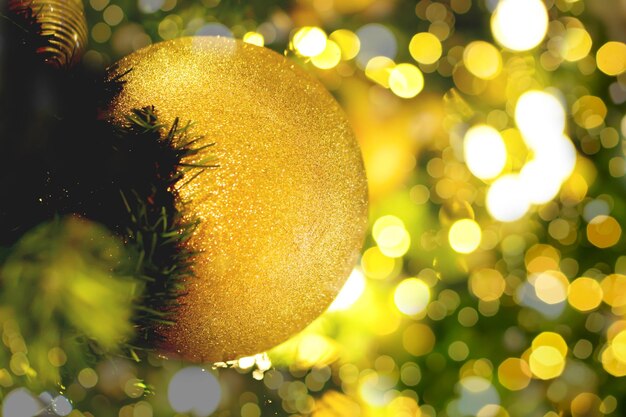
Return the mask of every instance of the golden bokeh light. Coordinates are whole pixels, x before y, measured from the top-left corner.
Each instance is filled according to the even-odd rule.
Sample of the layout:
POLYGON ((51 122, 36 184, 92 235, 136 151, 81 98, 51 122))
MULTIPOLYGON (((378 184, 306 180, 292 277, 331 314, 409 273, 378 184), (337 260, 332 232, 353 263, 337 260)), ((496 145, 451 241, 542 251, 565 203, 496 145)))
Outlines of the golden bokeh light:
POLYGON ((555 347, 544 345, 534 349, 530 355, 529 360, 530 369, 533 375, 540 379, 547 380, 557 378, 563 372, 565 365, 565 359, 555 347))
POLYGON ((476 417, 511 417, 507 409, 497 404, 488 404, 483 407, 476 413, 476 417))
POLYGON ((490 80, 499 75, 502 69, 502 58, 500 53, 494 45, 484 41, 475 41, 468 44, 465 48, 463 54, 463 59, 466 67, 470 73, 481 79, 490 80))
POLYGON ((455 222, 450 228, 448 235, 449 242, 452 249, 459 253, 467 254, 475 251, 481 243, 482 233, 480 226, 473 219, 462 219, 455 222))
POLYGON ((611 307, 619 308, 626 307, 626 276, 619 274, 610 274, 602 279, 600 284, 603 294, 603 301, 611 307))
POLYGON ((548 304, 557 304, 563 302, 567 298, 569 283, 568 279, 562 272, 551 270, 532 275, 529 278, 535 290, 537 297, 544 302, 548 304))
POLYGON ((374 227, 373 236, 377 243, 380 250, 385 256, 393 258, 398 258, 404 255, 409 250, 411 242, 410 235, 404 226, 403 222, 399 219, 393 216, 384 216, 377 220, 374 227))
POLYGON ((610 325, 606 331, 606 337, 608 341, 612 341, 619 333, 625 330, 626 330, 626 320, 618 320, 616 321, 615 321, 610 325))
POLYGON ((549 346, 555 348, 563 358, 567 355, 568 349, 567 344, 564 339, 560 334, 553 332, 542 332, 533 339, 532 346, 533 351, 543 346, 549 346))
POLYGON ((559 251, 550 245, 544 244, 536 244, 527 249, 524 258, 526 268, 530 274, 539 273, 549 270, 558 270, 560 265, 561 257, 559 251))
POLYGON ((434 333, 430 327, 421 323, 414 323, 407 327, 403 335, 403 346, 407 352, 414 356, 424 356, 431 352, 435 346, 436 338, 434 333))
POLYGON ((375 246, 368 249, 362 254, 361 265, 363 270, 368 277, 375 279, 384 279, 390 276, 395 271, 396 263, 394 259, 383 254, 379 247, 375 246))
POLYGON ((617 358, 613 349, 613 345, 609 345, 602 351, 601 358, 602 365, 606 372, 612 375, 617 377, 621 377, 626 376, 626 363, 617 358))
POLYGON ((570 407, 572 417, 601 417, 605 415, 601 410, 602 400, 596 395, 590 392, 582 392, 575 397, 571 402, 570 407))
POLYGON ((405 226, 403 221, 399 218, 395 216, 391 215, 386 215, 378 218, 374 223, 372 230, 372 237, 376 240, 378 240, 385 229, 389 227, 399 227, 404 228, 405 226))
POLYGON ((615 358, 620 361, 626 364, 626 330, 622 330, 614 336, 611 341, 612 351, 615 358))
POLYGON ((329 39, 327 40, 325 49, 319 54, 311 57, 311 61, 317 68, 324 69, 330 69, 336 67, 339 63, 341 59, 342 53, 340 48, 337 43, 329 39))
POLYGON ((263 47, 265 42, 264 37, 261 33, 255 32, 248 32, 244 34, 243 38, 242 38, 244 42, 252 44, 258 46, 263 47))
POLYGON ((615 245, 620 240, 622 232, 621 226, 614 217, 605 215, 600 215, 593 218, 587 225, 587 240, 595 246, 599 248, 607 248, 615 245))
POLYGON ((394 61, 387 57, 383 56, 378 56, 368 60, 365 71, 365 75, 372 80, 384 87, 388 89, 390 82, 390 75, 392 71, 396 65, 394 61))
POLYGON ((386 408, 386 413, 384 417, 400 416, 403 417, 422 417, 422 413, 420 408, 417 402, 414 398, 404 396, 400 396, 393 399, 386 408))
POLYGON ((596 309, 602 301, 603 297, 603 292, 599 282, 592 278, 584 277, 576 278, 569 286, 568 291, 568 301, 571 306, 582 312, 590 311, 596 309))
POLYGON ((517 358, 508 358, 501 363, 498 368, 498 380, 506 389, 513 391, 518 391, 527 387, 531 381, 532 375, 529 365, 525 360, 517 358))
POLYGON ((586 95, 575 101, 572 107, 572 113, 574 117, 574 121, 580 126, 587 129, 592 129, 600 126, 603 124, 608 111, 605 103, 601 98, 594 96, 586 95))
POLYGON ((541 43, 546 34, 548 26, 548 16, 545 4, 540 0, 501 0, 498 4, 491 18, 491 29, 494 37, 498 43, 509 49, 516 51, 524 51, 532 49, 541 43))
POLYGON ((409 51, 414 60, 422 64, 432 64, 438 61, 442 55, 442 45, 440 40, 436 36, 431 33, 425 32, 421 32, 413 36, 409 44, 409 51))
POLYGON ((572 62, 579 61, 586 57, 589 53, 591 49, 593 41, 589 33, 583 28, 573 27, 575 28, 568 28, 563 37, 560 53, 564 60, 572 62))
POLYGON ((389 87, 396 95, 402 98, 412 98, 419 94, 424 89, 424 78, 422 73, 415 65, 404 63, 398 65, 391 70, 389 77, 389 87))
POLYGON ((468 281, 470 291, 481 300, 486 302, 498 300, 502 295, 506 287, 506 282, 501 273, 494 269, 485 268, 473 272, 468 281))
POLYGON ((601 46, 596 53, 596 59, 598 67, 605 74, 612 76, 616 76, 626 71, 626 44, 622 42, 610 41, 601 46))
POLYGON ((360 45, 361 45, 359 37, 353 32, 349 30, 345 29, 340 29, 335 31, 330 34, 329 39, 335 42, 339 47, 341 51, 341 56, 342 60, 350 60, 356 57, 360 49, 360 45))

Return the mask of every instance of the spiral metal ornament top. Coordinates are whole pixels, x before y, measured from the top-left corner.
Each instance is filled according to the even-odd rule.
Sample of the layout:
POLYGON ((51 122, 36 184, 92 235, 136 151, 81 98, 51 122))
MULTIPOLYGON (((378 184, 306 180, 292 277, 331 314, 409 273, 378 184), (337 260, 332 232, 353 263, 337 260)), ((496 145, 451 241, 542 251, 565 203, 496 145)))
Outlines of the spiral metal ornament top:
POLYGON ((41 27, 41 35, 47 39, 47 43, 36 51, 43 55, 45 62, 57 68, 69 68, 78 62, 82 56, 87 43, 87 25, 82 0, 9 0, 9 10, 18 13, 30 9, 34 18, 41 27))

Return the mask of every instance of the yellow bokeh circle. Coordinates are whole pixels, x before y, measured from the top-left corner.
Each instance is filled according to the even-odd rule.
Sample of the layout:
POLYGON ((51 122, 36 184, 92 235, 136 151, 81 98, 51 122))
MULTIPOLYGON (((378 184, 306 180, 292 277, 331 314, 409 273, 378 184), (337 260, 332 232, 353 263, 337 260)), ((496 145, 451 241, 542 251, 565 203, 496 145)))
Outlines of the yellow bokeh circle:
POLYGON ((415 34, 412 38, 409 45, 409 51, 411 55, 418 63, 425 64, 432 64, 438 61, 442 54, 442 46, 440 41, 436 36, 431 33, 425 32, 415 34))
POLYGON ((455 222, 451 227, 448 234, 448 238, 451 248, 459 253, 467 254, 475 251, 478 247, 480 243, 482 235, 481 229, 477 222, 471 219, 462 219, 455 222))
POLYGON ((463 60, 468 71, 477 77, 482 79, 489 80, 498 76, 502 69, 502 58, 498 49, 493 45, 487 42, 481 41, 474 41, 467 45, 463 53, 463 60))
POLYGON ((626 43, 612 41, 606 43, 597 51, 596 60, 598 68, 607 75, 614 76, 618 75, 626 71, 626 43))
POLYGON ((587 237, 590 243, 599 248, 606 248, 616 245, 622 234, 621 226, 614 217, 605 215, 600 215, 593 218, 587 225, 587 237))
POLYGON ((580 277, 575 280, 569 285, 568 292, 568 301, 571 306, 578 310, 583 312, 590 311, 598 307, 602 301, 603 296, 603 292, 599 282, 591 278, 585 277, 580 277))

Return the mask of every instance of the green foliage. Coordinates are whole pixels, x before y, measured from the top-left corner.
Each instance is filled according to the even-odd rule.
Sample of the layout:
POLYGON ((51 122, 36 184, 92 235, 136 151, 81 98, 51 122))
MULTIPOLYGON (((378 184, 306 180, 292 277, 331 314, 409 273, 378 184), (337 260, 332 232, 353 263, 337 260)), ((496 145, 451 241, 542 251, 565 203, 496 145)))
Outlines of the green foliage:
POLYGON ((143 285, 129 274, 131 261, 121 242, 102 227, 75 217, 65 217, 40 226, 24 235, 10 251, 0 271, 1 290, 0 295, 0 319, 3 345, 0 349, 0 369, 4 368, 23 381, 17 383, 35 390, 62 384, 64 372, 72 376, 79 369, 91 363, 97 355, 104 353, 120 353, 119 345, 133 337, 133 327, 130 321, 134 301, 141 292, 143 285))

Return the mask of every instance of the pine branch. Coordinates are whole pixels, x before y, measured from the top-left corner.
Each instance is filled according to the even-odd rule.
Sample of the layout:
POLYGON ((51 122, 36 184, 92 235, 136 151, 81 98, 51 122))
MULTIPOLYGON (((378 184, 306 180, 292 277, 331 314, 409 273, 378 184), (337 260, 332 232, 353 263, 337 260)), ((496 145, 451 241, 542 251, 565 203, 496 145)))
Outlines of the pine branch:
POLYGON ((202 170, 212 165, 206 164, 188 164, 184 162, 206 147, 193 147, 201 138, 189 137, 190 122, 182 126, 177 118, 169 128, 160 123, 153 106, 135 110, 126 117, 126 124, 116 129, 116 149, 121 152, 129 152, 128 146, 145 150, 150 149, 148 153, 153 159, 152 183, 143 187, 127 187, 122 183, 119 192, 128 220, 122 232, 128 247, 137 252, 137 262, 134 274, 144 282, 146 289, 142 298, 135 306, 135 322, 139 333, 133 349, 149 349, 159 342, 156 326, 173 324, 169 316, 176 307, 178 298, 184 291, 184 283, 191 278, 190 264, 193 254, 185 244, 191 235, 196 223, 184 221, 176 206, 176 187, 183 175, 191 170, 202 170))

